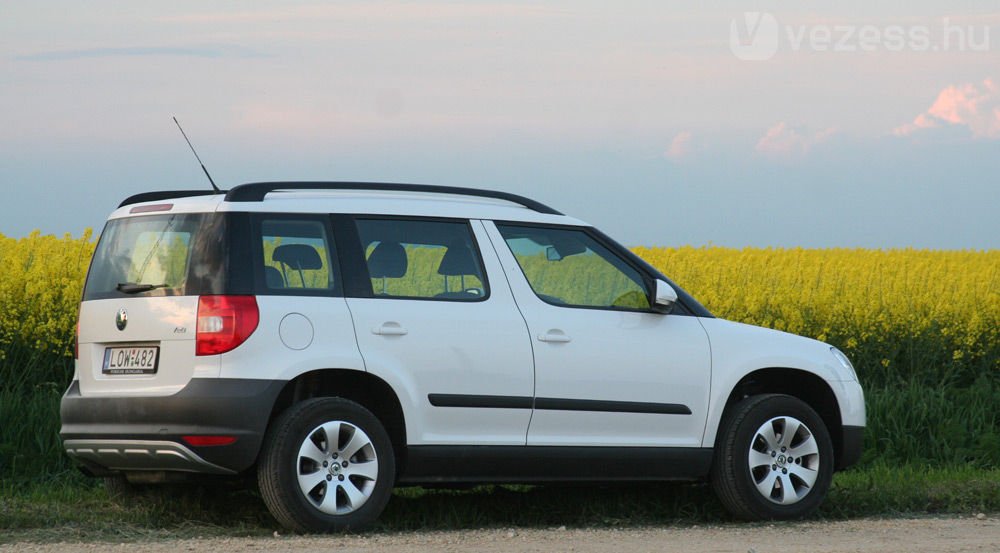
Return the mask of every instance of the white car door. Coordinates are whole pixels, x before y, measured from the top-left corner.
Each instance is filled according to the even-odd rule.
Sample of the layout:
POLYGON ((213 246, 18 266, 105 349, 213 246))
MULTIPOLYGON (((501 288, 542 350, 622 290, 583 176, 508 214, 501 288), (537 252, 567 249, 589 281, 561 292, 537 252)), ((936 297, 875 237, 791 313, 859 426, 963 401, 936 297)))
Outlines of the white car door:
POLYGON ((711 360, 707 335, 696 317, 679 314, 667 315, 650 311, 649 277, 613 250, 618 246, 606 243, 585 228, 550 226, 520 223, 496 224, 485 224, 528 327, 534 348, 536 387, 534 409, 528 433, 527 445, 632 446, 701 447, 709 396, 711 360))
POLYGON ((368 371, 386 380, 396 390, 405 413, 408 445, 524 445, 530 416, 533 387, 533 362, 529 335, 482 225, 468 220, 361 216, 354 218, 363 266, 373 286, 367 297, 348 297, 347 302, 354 319, 358 343, 368 371))

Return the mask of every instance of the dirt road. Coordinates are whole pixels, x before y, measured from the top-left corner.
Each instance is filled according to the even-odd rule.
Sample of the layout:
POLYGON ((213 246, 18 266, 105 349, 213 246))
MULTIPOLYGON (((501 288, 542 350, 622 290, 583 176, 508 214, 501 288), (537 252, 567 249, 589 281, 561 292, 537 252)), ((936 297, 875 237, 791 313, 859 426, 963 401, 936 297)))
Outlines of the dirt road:
POLYGON ((388 552, 451 552, 464 551, 487 552, 612 552, 617 553, 673 551, 687 553, 709 552, 762 553, 833 552, 1000 552, 1000 515, 984 517, 865 520, 784 524, 706 526, 639 529, 500 529, 440 532, 420 532, 350 536, 310 537, 280 535, 267 538, 226 538, 149 541, 126 543, 17 543, 0 546, 0 551, 67 553, 81 551, 121 551, 235 553, 278 551, 355 553, 371 551, 388 552))

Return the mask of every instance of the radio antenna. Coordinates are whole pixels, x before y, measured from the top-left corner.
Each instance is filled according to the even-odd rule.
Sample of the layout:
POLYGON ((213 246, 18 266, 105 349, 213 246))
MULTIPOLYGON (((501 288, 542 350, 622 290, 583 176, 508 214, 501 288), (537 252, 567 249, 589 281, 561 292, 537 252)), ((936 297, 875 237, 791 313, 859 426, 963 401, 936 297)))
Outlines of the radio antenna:
POLYGON ((175 116, 174 115, 173 119, 192 152, 195 156, 201 167, 204 173, 208 179, 214 191, 221 192, 221 190, 217 187, 193 146, 191 142, 175 116))

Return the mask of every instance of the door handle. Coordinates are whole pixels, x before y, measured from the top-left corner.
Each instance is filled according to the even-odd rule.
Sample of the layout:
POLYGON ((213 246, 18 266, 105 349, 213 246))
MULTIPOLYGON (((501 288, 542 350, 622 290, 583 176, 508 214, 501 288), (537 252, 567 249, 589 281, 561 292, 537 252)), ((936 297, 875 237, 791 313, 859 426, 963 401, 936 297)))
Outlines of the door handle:
POLYGON ((551 329, 544 334, 540 334, 538 337, 539 341, 554 343, 565 343, 571 341, 571 337, 565 334, 562 330, 556 329, 551 329))
POLYGON ((386 322, 379 326, 372 328, 372 333, 377 335, 390 336, 399 336, 406 335, 408 331, 396 322, 386 322))

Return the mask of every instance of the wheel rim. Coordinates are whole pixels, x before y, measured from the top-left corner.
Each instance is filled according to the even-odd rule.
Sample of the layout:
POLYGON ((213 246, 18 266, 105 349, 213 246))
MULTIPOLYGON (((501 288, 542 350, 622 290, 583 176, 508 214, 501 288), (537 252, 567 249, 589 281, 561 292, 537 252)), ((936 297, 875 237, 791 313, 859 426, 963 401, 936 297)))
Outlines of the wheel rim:
POLYGON ((790 416, 783 416, 770 419, 758 428, 751 442, 748 454, 748 464, 751 477, 758 492, 771 502, 782 505, 790 505, 800 501, 809 494, 817 480, 820 466, 820 459, 818 443, 812 432, 802 421, 790 416))
POLYGON ((318 426, 307 435, 298 452, 296 467, 296 476, 301 492, 310 503, 321 512, 332 515, 348 514, 360 508, 370 497, 374 490, 378 474, 378 460, 372 440, 361 428, 345 421, 331 421, 318 426))

